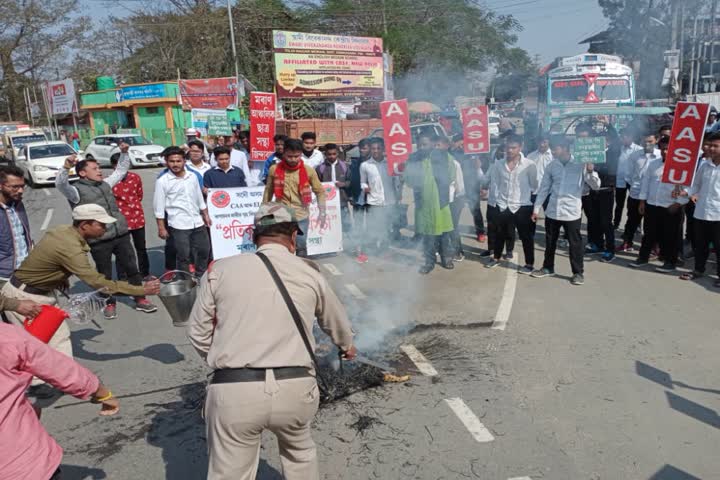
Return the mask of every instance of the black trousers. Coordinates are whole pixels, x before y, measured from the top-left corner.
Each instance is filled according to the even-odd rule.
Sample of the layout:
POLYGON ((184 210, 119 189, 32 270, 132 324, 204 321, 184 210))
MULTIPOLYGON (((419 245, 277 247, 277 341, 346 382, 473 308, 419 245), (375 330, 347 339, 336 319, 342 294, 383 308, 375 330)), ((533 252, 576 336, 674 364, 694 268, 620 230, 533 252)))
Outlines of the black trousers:
POLYGON ((710 245, 711 241, 716 251, 717 273, 720 277, 720 243, 720 221, 709 221, 694 219, 693 226, 695 230, 694 235, 696 244, 695 249, 695 271, 705 273, 706 264, 710 253, 710 245))
POLYGON ((543 267, 554 271, 556 249, 561 227, 563 228, 569 241, 569 252, 571 269, 573 274, 583 274, 584 270, 583 255, 583 245, 581 232, 580 230, 582 221, 581 218, 571 221, 561 221, 546 217, 545 219, 546 241, 545 254, 543 267))
POLYGON ((192 260, 195 266, 195 275, 200 276, 204 274, 207 269, 209 260, 210 244, 207 229, 204 225, 193 229, 183 230, 169 227, 170 234, 172 238, 176 252, 176 269, 189 273, 189 266, 192 260))
POLYGON ((679 208, 674 211, 667 208, 646 204, 644 222, 644 233, 641 246, 639 253, 638 260, 644 262, 648 261, 652 249, 654 245, 659 243, 662 254, 666 262, 676 266, 679 256, 681 239, 680 232, 682 227, 683 213, 683 209, 679 208))
POLYGON ((494 235, 495 243, 492 247, 495 259, 500 259, 505 245, 504 239, 508 236, 510 231, 517 229, 517 231, 522 243, 525 260, 525 265, 533 266, 535 261, 534 254, 534 246, 533 229, 534 223, 531 219, 533 208, 532 206, 523 206, 517 212, 513 213, 508 209, 500 211, 498 207, 492 207, 494 220, 493 226, 496 230, 494 235))
MULTIPOLYGON (((145 227, 129 231, 137 258, 138 270, 143 278, 149 276, 149 260, 146 245, 146 240, 145 227)), ((122 262, 116 262, 116 270, 118 275, 118 279, 123 280, 127 280, 127 275, 123 267, 122 262)))
POLYGON ((623 210, 625 208, 625 204, 628 192, 628 188, 624 187, 625 188, 615 187, 615 205, 613 223, 614 229, 618 229, 621 223, 623 210))
POLYGON ((450 232, 439 235, 423 235, 423 250, 424 264, 430 266, 434 266, 436 261, 436 253, 440 253, 441 261, 444 262, 452 260, 453 251, 452 238, 450 232))
POLYGON ((590 204, 588 222, 588 236, 589 242, 594 244, 605 251, 615 252, 615 238, 613 222, 614 188, 609 188, 590 192, 589 197, 590 204))
MULTIPOLYGON (((121 268, 129 283, 133 285, 142 285, 142 276, 139 272, 135 252, 131 243, 129 233, 116 238, 96 243, 91 245, 91 254, 96 264, 97 271, 111 281, 113 277, 113 266, 112 257, 115 256, 116 263, 121 268)), ((116 304, 116 299, 112 296, 107 296, 107 304, 116 304)))
POLYGON ((696 234, 694 224, 696 220, 694 217, 695 207, 695 202, 689 201, 684 207, 684 211, 686 219, 685 232, 685 238, 689 241, 692 251, 695 252, 696 250, 696 234))
MULTIPOLYGON (((489 250, 493 250, 496 240, 495 240, 497 229, 494 228, 494 216, 498 209, 488 204, 486 212, 487 226, 488 248, 489 250)), ((499 240, 504 242, 506 254, 512 252, 514 248, 514 244, 516 239, 515 234, 515 228, 505 230, 503 237, 499 240)))
POLYGON ((475 229, 476 236, 486 233, 485 223, 481 208, 481 203, 480 196, 476 195, 469 198, 469 203, 471 211, 473 217, 473 221, 475 229))
POLYGON ((632 244, 635 236, 642 222, 643 218, 639 211, 640 200, 628 196, 627 203, 627 217, 623 233, 623 241, 632 244))
POLYGON ((451 215, 454 228, 450 235, 451 237, 451 243, 453 254, 463 253, 462 243, 460 234, 459 221, 461 214, 466 202, 465 197, 460 197, 451 202, 450 205, 451 215))

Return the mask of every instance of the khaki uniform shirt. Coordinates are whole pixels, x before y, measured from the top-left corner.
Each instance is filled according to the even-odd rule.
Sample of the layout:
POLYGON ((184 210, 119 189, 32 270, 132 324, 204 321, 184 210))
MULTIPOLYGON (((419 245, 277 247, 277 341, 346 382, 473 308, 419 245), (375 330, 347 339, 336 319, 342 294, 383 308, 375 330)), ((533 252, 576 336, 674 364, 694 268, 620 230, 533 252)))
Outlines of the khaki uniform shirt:
MULTIPOLYGON (((188 336, 192 344, 212 369, 245 368, 312 367, 312 362, 287 306, 263 262, 255 255, 238 255, 216 261, 203 278, 189 321, 188 336)), ((315 264, 295 256, 282 245, 268 244, 258 250, 266 255, 278 272, 297 308, 314 349, 313 323, 316 316, 320 326, 340 348, 347 349, 352 345, 353 333, 345 309, 315 264)))
MULTIPOLYGON (((286 171, 284 183, 283 198, 275 200, 288 206, 293 209, 298 220, 303 220, 309 217, 309 211, 308 207, 303 205, 299 185, 299 169, 296 171, 286 171)), ((318 203, 321 209, 325 209, 325 192, 315 170, 308 165, 305 165, 311 188, 317 197, 318 203)), ((274 194, 274 178, 277 165, 273 165, 269 171, 263 197, 263 204, 272 201, 274 194)))
POLYGON ((89 245, 72 225, 64 225, 49 230, 15 272, 14 276, 23 283, 38 289, 49 291, 64 288, 70 276, 75 275, 94 289, 105 289, 106 293, 113 294, 117 293, 135 296, 144 296, 144 290, 142 286, 133 286, 126 282, 108 280, 91 265, 88 258, 89 245))
POLYGON ((11 310, 15 310, 19 305, 19 300, 7 297, 0 294, 0 311, 11 310))

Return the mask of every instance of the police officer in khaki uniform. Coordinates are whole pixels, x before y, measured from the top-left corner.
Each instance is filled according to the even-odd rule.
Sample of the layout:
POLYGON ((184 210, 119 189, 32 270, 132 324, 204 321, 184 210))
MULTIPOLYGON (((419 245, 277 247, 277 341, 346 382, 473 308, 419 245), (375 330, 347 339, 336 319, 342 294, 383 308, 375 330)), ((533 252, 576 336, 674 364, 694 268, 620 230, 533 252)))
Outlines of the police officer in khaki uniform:
MULTIPOLYGON (((203 278, 190 319, 188 334, 191 343, 214 371, 205 406, 209 455, 208 480, 254 480, 257 472, 262 431, 268 429, 277 435, 284 477, 288 480, 317 480, 319 476, 316 447, 311 437, 310 425, 318 408, 319 394, 311 359, 287 305, 262 260, 256 255, 238 255, 216 261, 203 278)), ((353 332, 344 308, 314 263, 296 256, 296 235, 302 235, 293 211, 281 203, 265 203, 256 214, 254 240, 259 252, 269 259, 290 294, 314 349, 312 330, 314 318, 348 359, 354 359, 353 332)))

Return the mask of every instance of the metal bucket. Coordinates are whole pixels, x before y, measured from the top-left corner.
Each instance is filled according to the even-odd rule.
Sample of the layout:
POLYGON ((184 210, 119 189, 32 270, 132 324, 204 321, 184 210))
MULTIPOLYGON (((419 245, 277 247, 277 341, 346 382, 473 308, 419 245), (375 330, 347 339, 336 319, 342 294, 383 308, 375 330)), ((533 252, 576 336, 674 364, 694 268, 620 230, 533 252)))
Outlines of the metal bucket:
POLYGON ((192 274, 182 271, 169 271, 160 277, 161 283, 159 297, 171 318, 175 327, 185 327, 188 323, 190 314, 196 298, 197 293, 196 289, 197 283, 192 274), (167 281, 162 279, 170 274, 175 274, 174 277, 169 277, 167 281))

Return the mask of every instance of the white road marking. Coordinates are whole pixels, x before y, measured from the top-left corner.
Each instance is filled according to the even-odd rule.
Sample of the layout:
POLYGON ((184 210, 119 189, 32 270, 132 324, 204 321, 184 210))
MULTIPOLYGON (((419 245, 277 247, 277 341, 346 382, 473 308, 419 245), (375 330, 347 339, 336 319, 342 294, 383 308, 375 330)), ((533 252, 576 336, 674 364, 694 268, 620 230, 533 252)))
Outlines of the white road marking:
POLYGON ((51 196, 50 190, 47 188, 46 188, 42 189, 42 190, 46 196, 51 196))
POLYGON ((338 268, 334 265, 330 263, 326 263, 322 265, 334 276, 338 276, 342 275, 342 274, 338 268))
POLYGON ((356 299, 363 300, 367 298, 365 294, 354 284, 346 284, 346 287, 348 290, 356 299))
POLYGON ((521 477, 513 477, 507 480, 532 480, 531 477, 525 476, 521 477))
POLYGON ((41 231, 42 231, 46 230, 49 225, 53 213, 53 209, 51 207, 46 213, 46 215, 41 227, 41 231))
POLYGON ((515 268, 508 268, 504 287, 502 297, 491 328, 497 330, 505 330, 510 316, 514 299, 516 288, 518 273, 515 268))
POLYGON ((445 399, 445 401, 472 435, 476 441, 483 443, 494 441, 494 438, 490 431, 482 424, 478 418, 461 398, 451 398, 449 399, 445 399))
POLYGON ((437 371, 422 353, 418 351, 416 347, 412 345, 401 345, 400 348, 410 359, 415 365, 422 374, 426 376, 434 376, 439 375, 437 371))

